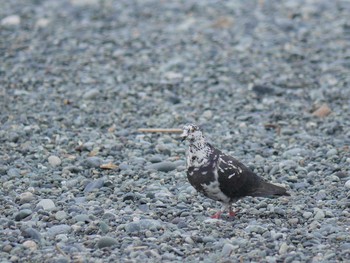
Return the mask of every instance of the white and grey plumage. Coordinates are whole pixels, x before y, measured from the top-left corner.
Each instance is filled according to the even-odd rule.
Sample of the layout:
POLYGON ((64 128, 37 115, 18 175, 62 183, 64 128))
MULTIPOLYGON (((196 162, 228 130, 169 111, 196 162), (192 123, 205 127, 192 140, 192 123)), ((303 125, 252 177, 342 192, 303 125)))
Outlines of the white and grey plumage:
MULTIPOLYGON (((232 210, 232 203, 246 196, 260 197, 283 196, 281 195, 289 196, 285 188, 266 182, 243 164, 234 158, 217 149, 208 143, 197 125, 189 124, 183 127, 183 132, 181 136, 183 140, 188 140, 190 144, 187 153, 187 176, 190 183, 195 189, 211 199, 222 202, 228 207, 230 216, 236 215, 232 210)), ((221 214, 221 210, 212 217, 219 218, 221 214)))

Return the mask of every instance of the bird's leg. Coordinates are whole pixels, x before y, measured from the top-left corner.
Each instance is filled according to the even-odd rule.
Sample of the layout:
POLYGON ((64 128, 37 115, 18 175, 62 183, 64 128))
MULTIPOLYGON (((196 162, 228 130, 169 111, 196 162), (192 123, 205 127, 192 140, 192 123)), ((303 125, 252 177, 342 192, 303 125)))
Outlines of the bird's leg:
POLYGON ((212 216, 210 217, 213 219, 220 219, 222 212, 221 210, 217 212, 212 216))

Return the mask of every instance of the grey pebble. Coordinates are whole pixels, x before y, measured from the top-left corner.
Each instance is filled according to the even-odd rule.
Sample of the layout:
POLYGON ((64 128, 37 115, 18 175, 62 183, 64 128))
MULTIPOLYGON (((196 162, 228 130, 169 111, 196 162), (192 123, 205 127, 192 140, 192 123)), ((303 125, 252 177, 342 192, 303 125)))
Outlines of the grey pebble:
POLYGON ((310 219, 308 218, 312 217, 313 213, 308 211, 306 211, 303 213, 303 217, 307 219, 310 219))
POLYGON ((27 237, 35 240, 39 242, 40 243, 42 238, 40 232, 37 230, 33 228, 29 227, 29 228, 24 229, 22 235, 25 237, 27 237))
POLYGON ((14 218, 15 218, 16 221, 20 221, 25 218, 32 214, 32 210, 28 209, 24 209, 22 210, 21 210, 16 214, 14 218))
POLYGON ((255 225, 251 224, 252 225, 248 225, 246 228, 246 230, 248 233, 252 233, 254 232, 258 234, 261 234, 267 231, 268 230, 264 227, 259 225, 255 225))
POLYGON ((349 189, 350 189, 350 180, 348 180, 347 182, 346 180, 345 187, 349 189))
POLYGON ((104 179, 100 178, 100 179, 95 180, 87 184, 84 189, 84 192, 87 193, 94 191, 95 189, 99 189, 103 186, 104 182, 104 179))
POLYGON ((88 157, 85 162, 86 165, 91 168, 99 168, 102 163, 103 163, 103 160, 101 158, 97 157, 93 156, 95 157, 88 157))
POLYGON ((146 166, 146 169, 151 170, 155 170, 165 172, 169 172, 173 170, 175 170, 178 165, 174 162, 165 161, 163 162, 156 163, 146 166))
POLYGON ((113 246, 117 244, 117 240, 116 239, 111 237, 105 236, 106 237, 101 237, 98 242, 97 245, 98 248, 101 249, 107 247, 113 246))
POLYGON ((239 246, 230 244, 231 243, 225 243, 222 249, 222 251, 221 251, 224 257, 226 256, 227 257, 231 255, 233 253, 234 253, 235 250, 239 248, 239 246))
POLYGON ((66 219, 67 217, 67 213, 64 211, 57 211, 55 215, 55 218, 60 221, 61 220, 66 219))
POLYGON ((59 234, 65 234, 69 233, 72 229, 71 226, 70 226, 66 224, 62 224, 58 225, 55 225, 51 227, 47 230, 47 234, 51 237, 53 237, 59 234))
POLYGON ((87 223, 91 221, 90 217, 88 216, 90 215, 84 214, 80 214, 75 216, 74 215, 74 220, 77 222, 83 222, 87 223))
POLYGON ((126 232, 130 233, 135 232, 146 230, 155 230, 159 229, 162 225, 162 224, 159 220, 149 219, 140 219, 139 221, 135 222, 131 222, 125 225, 125 228, 126 232))
POLYGON ((51 210, 56 207, 54 203, 51 199, 42 199, 37 205, 37 207, 41 207, 45 210, 51 210))
POLYGON ((7 171, 7 175, 11 178, 14 177, 19 177, 20 175, 20 170, 16 168, 11 168, 7 171))
POLYGON ((96 98, 100 93, 99 89, 95 88, 93 88, 89 90, 84 93, 83 96, 84 99, 89 100, 96 98))

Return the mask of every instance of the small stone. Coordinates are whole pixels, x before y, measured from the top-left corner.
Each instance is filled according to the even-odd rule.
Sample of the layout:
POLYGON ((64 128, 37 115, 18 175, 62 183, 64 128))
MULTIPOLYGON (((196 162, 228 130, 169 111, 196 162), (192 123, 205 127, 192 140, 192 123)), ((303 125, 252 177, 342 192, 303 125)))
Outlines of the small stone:
POLYGON ((100 166, 103 162, 103 160, 101 158, 97 157, 93 156, 95 157, 88 157, 86 160, 86 165, 91 168, 99 168, 100 166))
POLYGON ((113 246, 117 244, 117 243, 116 239, 115 239, 111 237, 105 236, 106 237, 101 237, 97 244, 97 247, 100 249, 107 247, 113 246))
POLYGON ((288 250, 288 246, 286 242, 283 242, 280 247, 279 250, 279 254, 282 255, 286 254, 288 250))
POLYGON ((37 207, 41 207, 45 210, 50 210, 54 208, 55 208, 55 206, 54 202, 50 199, 42 199, 37 205, 37 207))
POLYGON ((71 262, 70 259, 69 259, 66 257, 61 257, 57 258, 54 262, 53 260, 53 263, 67 263, 71 262))
POLYGON ((341 179, 344 178, 348 177, 350 175, 348 173, 341 171, 339 171, 335 173, 335 177, 336 176, 341 179))
POLYGON ((22 245, 27 248, 33 251, 37 250, 37 246, 38 247, 36 243, 37 242, 35 242, 31 240, 26 240, 22 245))
POLYGON ((89 100, 96 98, 100 93, 100 91, 96 88, 92 88, 94 89, 91 89, 84 94, 83 97, 84 99, 89 100))
POLYGON ((185 238, 185 242, 189 244, 194 244, 194 242, 192 238, 188 236, 185 238))
POLYGON ((345 187, 349 189, 350 189, 350 180, 348 180, 347 182, 346 180, 345 187))
POLYGON ((101 178, 102 179, 98 179, 93 181, 86 185, 85 189, 84 187, 84 192, 87 193, 94 191, 95 189, 99 189, 103 186, 104 182, 105 181, 101 178))
POLYGON ((20 24, 21 20, 21 18, 17 15, 11 15, 6 17, 1 20, 0 24, 4 26, 16 26, 20 24))
POLYGON ((161 223, 157 220, 151 219, 142 219, 140 220, 135 222, 131 222, 125 225, 125 231, 129 233, 140 232, 138 231, 149 230, 156 230, 160 228, 161 227, 161 223))
POLYGON ((254 232, 258 234, 261 234, 267 231, 267 229, 259 225, 248 225, 246 228, 246 230, 250 233, 254 232))
POLYGON ((205 110, 202 115, 205 119, 210 120, 213 116, 213 112, 210 110, 205 110))
POLYGON ((332 157, 336 155, 337 155, 337 150, 335 149, 332 149, 328 150, 326 154, 328 158, 329 157, 332 157))
POLYGON ((22 192, 24 193, 20 194, 19 199, 20 204, 23 204, 31 202, 33 199, 34 201, 34 197, 32 193, 30 192, 22 192))
POLYGON ((110 229, 108 225, 108 223, 107 225, 104 221, 100 221, 99 224, 99 228, 103 234, 104 234, 108 233, 110 229))
POLYGON ((303 213, 303 217, 306 219, 308 219, 314 214, 311 212, 307 211, 303 213))
POLYGON ((33 239, 39 242, 40 244, 41 240, 41 236, 40 231, 39 233, 36 229, 32 228, 27 228, 25 229, 24 229, 22 234, 24 237, 33 239))
POLYGON ((53 237, 59 234, 63 234, 68 233, 73 229, 70 226, 65 224, 60 224, 62 225, 55 225, 49 228, 47 232, 49 236, 53 237))
POLYGON ((66 212, 64 211, 58 211, 57 213, 56 211, 55 218, 60 221, 61 220, 65 219, 67 216, 66 212))
POLYGON ((9 244, 7 244, 2 248, 3 252, 9 253, 12 249, 13 247, 9 244))
POLYGON ((222 252, 223 256, 229 257, 232 253, 235 250, 239 248, 239 246, 236 246, 229 243, 225 243, 222 249, 222 252))
POLYGON ((25 218, 32 214, 32 210, 28 209, 22 209, 24 210, 20 210, 15 216, 15 221, 20 221, 25 218))
POLYGON ((298 165, 295 161, 291 160, 283 160, 285 161, 281 161, 279 164, 280 169, 289 169, 298 167, 298 165))
POLYGON ((327 116, 332 112, 330 108, 327 104, 324 104, 322 105, 311 114, 317 117, 325 117, 327 116))
POLYGON ((164 172, 168 172, 176 169, 177 165, 175 164, 177 163, 167 161, 156 163, 146 166, 147 171, 148 170, 155 170, 164 172))
POLYGON ((325 212, 324 214, 323 210, 319 209, 317 209, 317 211, 314 217, 315 220, 321 220, 325 218, 325 212))
POLYGON ((52 155, 50 156, 49 156, 48 160, 49 164, 53 167, 59 166, 61 163, 62 162, 60 158, 56 156, 52 155))
POLYGON ((292 225, 294 225, 298 223, 299 221, 299 219, 297 218, 290 218, 292 219, 288 219, 288 222, 292 225))
POLYGON ((7 175, 10 177, 19 177, 20 175, 20 170, 16 168, 11 168, 7 171, 7 175))
POLYGON ((35 26, 41 28, 43 28, 47 26, 50 22, 50 20, 46 18, 41 18, 37 20, 35 26))
POLYGON ((91 220, 87 214, 81 214, 74 216, 74 220, 76 220, 76 222, 83 222, 87 223, 91 221, 91 220))

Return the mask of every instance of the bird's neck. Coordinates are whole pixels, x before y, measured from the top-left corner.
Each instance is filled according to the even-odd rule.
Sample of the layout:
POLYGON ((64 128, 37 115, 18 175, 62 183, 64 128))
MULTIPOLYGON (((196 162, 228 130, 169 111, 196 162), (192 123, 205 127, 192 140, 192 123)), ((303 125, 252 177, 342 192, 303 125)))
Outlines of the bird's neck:
POLYGON ((207 143, 203 136, 200 138, 191 142, 190 143, 188 151, 187 162, 188 167, 199 167, 209 162, 209 157, 212 152, 212 149, 209 143, 207 143))

